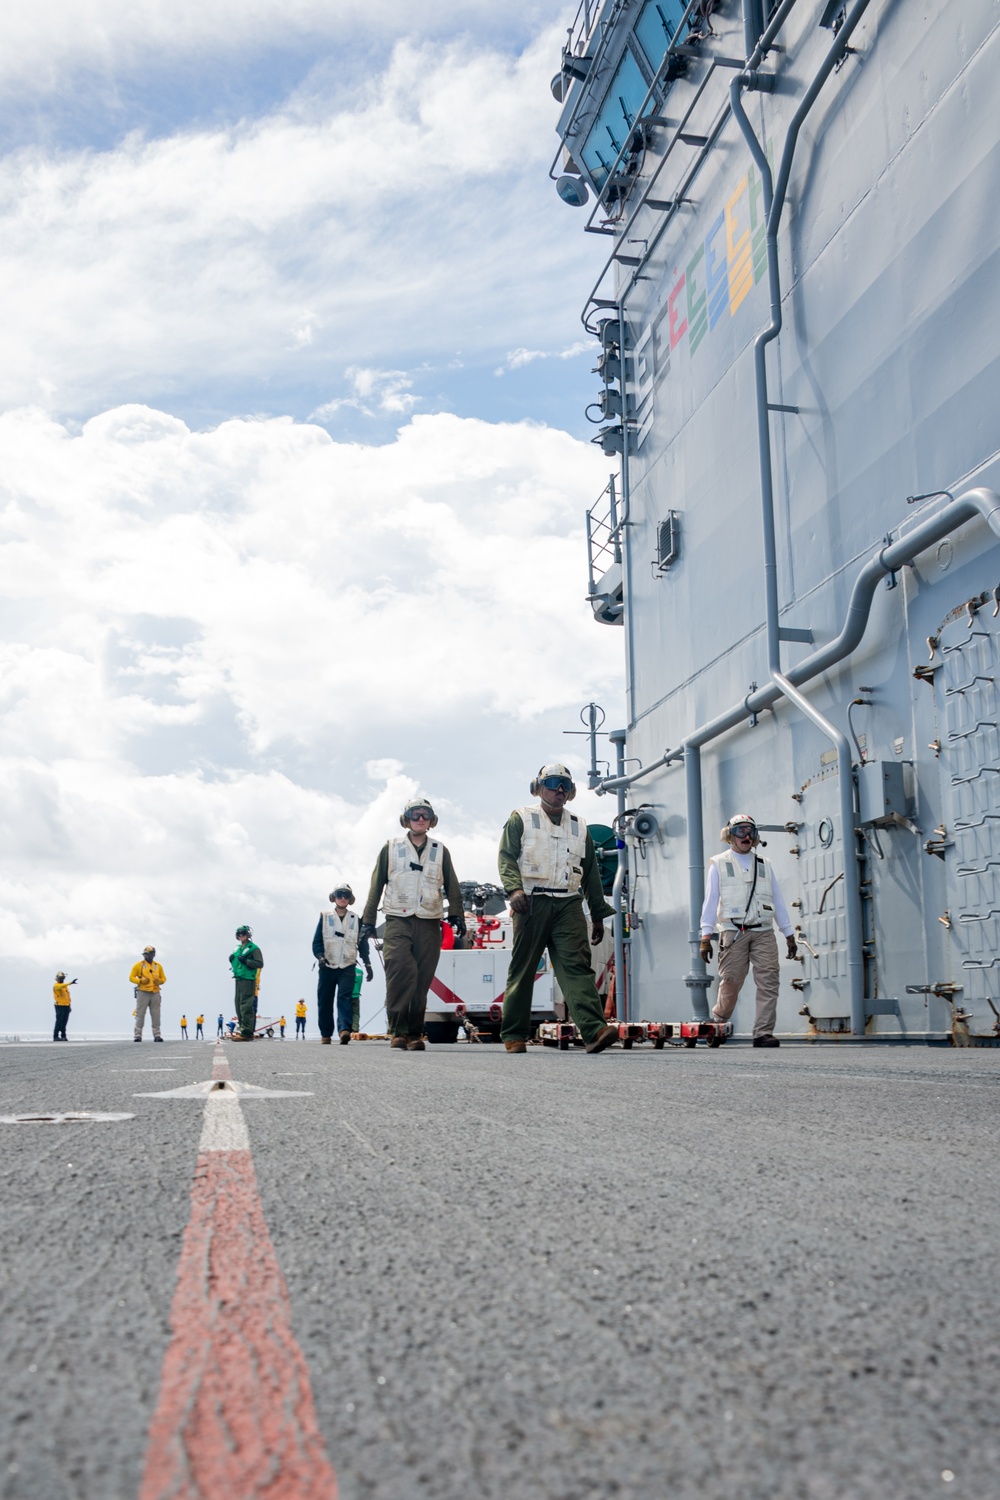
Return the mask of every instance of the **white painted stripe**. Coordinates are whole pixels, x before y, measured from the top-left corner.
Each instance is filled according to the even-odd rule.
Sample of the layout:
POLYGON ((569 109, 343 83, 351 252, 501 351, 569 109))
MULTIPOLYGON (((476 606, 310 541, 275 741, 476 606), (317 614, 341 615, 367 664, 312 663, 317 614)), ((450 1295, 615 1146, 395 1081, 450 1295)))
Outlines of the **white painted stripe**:
POLYGON ((227 1091, 220 1090, 209 1095, 205 1107, 203 1128, 199 1145, 199 1152, 249 1150, 250 1144, 246 1125, 237 1096, 227 1091))

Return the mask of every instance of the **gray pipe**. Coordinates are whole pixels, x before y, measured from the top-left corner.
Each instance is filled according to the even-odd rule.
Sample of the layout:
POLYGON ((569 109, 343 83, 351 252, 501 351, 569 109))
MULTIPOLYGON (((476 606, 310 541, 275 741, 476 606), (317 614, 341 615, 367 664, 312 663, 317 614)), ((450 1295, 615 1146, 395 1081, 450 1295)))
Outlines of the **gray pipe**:
MULTIPOLYGON (((630 976, 627 972, 625 949, 625 930, 626 912, 623 900, 628 867, 628 851, 620 832, 616 833, 617 868, 612 892, 615 969, 616 1003, 619 1017, 625 1021, 629 1020, 629 1000, 630 976)), ((609 738, 616 748, 616 769, 620 781, 624 770, 626 730, 610 732, 609 738)), ((625 812, 624 785, 618 788, 618 816, 625 812)))
POLYGON ((608 777, 596 782, 593 788, 599 796, 611 791, 623 791, 662 767, 685 757, 683 747, 678 747, 665 753, 657 760, 629 775, 617 774, 613 777, 608 777))

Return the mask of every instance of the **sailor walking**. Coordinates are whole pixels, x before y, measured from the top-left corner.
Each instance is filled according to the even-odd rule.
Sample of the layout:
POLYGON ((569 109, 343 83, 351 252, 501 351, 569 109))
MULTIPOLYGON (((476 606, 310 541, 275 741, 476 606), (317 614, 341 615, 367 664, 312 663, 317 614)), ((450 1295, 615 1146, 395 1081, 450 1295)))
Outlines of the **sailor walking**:
POLYGON ((760 840, 757 825, 751 816, 742 812, 731 817, 719 836, 731 847, 710 861, 700 927, 702 935, 698 950, 706 962, 711 962, 714 931, 719 935, 719 992, 711 1015, 718 1021, 727 1021, 733 1013, 742 986, 752 965, 756 992, 756 1014, 753 1032, 753 1047, 779 1047, 774 1031, 780 978, 778 949, 773 929, 775 922, 786 939, 787 958, 794 961, 798 954, 792 923, 770 861, 755 852, 760 840))
POLYGON ((336 1025, 341 1045, 348 1045, 353 1029, 353 995, 355 983, 356 961, 359 953, 369 982, 374 978, 369 956, 369 936, 361 934, 361 923, 357 915, 349 910, 355 899, 352 889, 346 882, 329 893, 334 910, 322 912, 313 937, 313 952, 318 962, 317 1015, 322 1044, 330 1045, 334 1026, 334 1005, 336 1001, 336 1025))
POLYGON ((465 936, 463 897, 448 849, 428 834, 439 822, 430 803, 424 796, 409 799, 399 819, 405 836, 389 840, 379 854, 362 919, 361 935, 373 936, 379 902, 384 892, 385 929, 383 951, 385 965, 387 1026, 393 1049, 424 1050, 423 1032, 427 995, 441 952, 445 898, 448 905, 448 918, 457 936, 465 936))
POLYGON ((606 1024, 594 976, 582 898, 586 899, 590 915, 590 945, 600 944, 604 934, 604 918, 614 913, 604 896, 593 841, 584 821, 564 808, 577 792, 569 770, 559 763, 543 766, 530 784, 531 793, 539 798, 540 807, 527 806, 510 814, 501 837, 498 862, 500 875, 512 911, 513 941, 503 1005, 502 1036, 508 1053, 526 1053, 530 1029, 531 999, 539 960, 547 948, 571 1017, 580 1030, 587 1052, 601 1052, 617 1041, 617 1028, 606 1024))

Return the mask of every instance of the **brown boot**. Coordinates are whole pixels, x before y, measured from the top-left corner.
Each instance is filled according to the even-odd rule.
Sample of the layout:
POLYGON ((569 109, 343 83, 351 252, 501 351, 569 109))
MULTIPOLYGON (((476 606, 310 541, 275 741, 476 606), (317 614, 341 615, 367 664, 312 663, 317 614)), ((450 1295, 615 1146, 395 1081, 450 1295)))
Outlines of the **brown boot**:
POLYGON ((407 1050, 414 1051, 425 1051, 425 1044, 422 1038, 418 1037, 416 1038, 409 1038, 406 1042, 407 1050))
POLYGON ((508 1053, 519 1054, 524 1054, 527 1050, 527 1043, 523 1040, 513 1040, 505 1042, 505 1049, 508 1053))
POLYGON ((391 1039, 390 1047, 394 1049, 407 1050, 407 1038, 400 1036, 393 1036, 391 1039))
POLYGON ((351 1032, 345 1029, 339 1033, 339 1043, 342 1045, 348 1045, 351 1039, 351 1032))
POLYGON ((598 1053, 614 1045, 618 1038, 617 1027, 604 1026, 597 1034, 592 1041, 586 1044, 585 1049, 586 1053, 598 1053))
POLYGON ((320 1040, 322 1045, 331 1045, 331 1037, 327 1036, 321 1036, 320 1040))

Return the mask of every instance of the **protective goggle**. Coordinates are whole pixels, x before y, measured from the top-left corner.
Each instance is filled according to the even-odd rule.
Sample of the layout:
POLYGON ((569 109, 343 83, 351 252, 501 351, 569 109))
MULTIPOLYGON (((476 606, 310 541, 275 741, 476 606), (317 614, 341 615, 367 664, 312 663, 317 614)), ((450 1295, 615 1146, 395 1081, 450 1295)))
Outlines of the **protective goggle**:
POLYGON ((337 888, 332 893, 332 898, 335 900, 342 898, 349 901, 352 897, 352 892, 346 888, 337 888))
POLYGON ((573 789, 573 781, 566 777, 553 775, 541 779, 540 786, 550 791, 561 790, 568 792, 573 789))
POLYGON ((730 833, 733 838, 753 838, 757 832, 755 825, 747 823, 741 823, 731 827, 730 833))
POLYGON ((416 820, 430 821, 432 816, 431 810, 425 807, 408 810, 406 816, 408 821, 418 821, 416 820))

